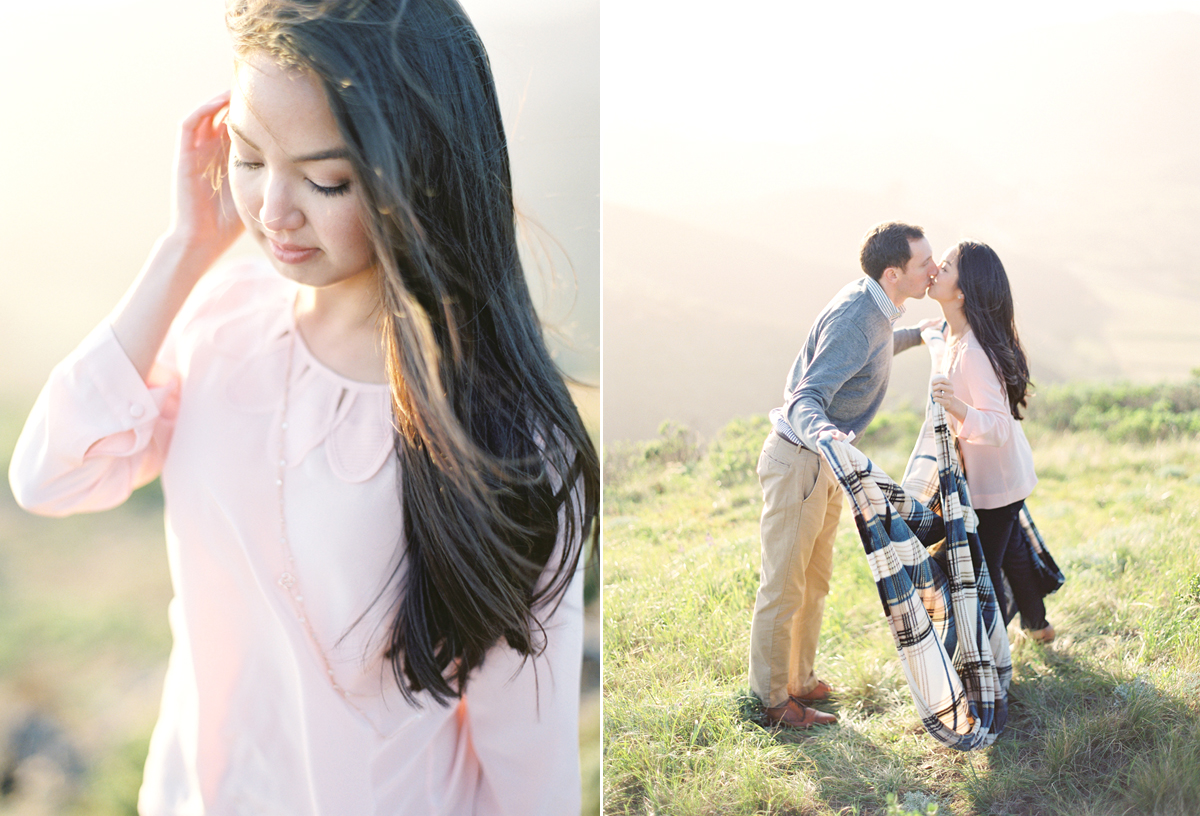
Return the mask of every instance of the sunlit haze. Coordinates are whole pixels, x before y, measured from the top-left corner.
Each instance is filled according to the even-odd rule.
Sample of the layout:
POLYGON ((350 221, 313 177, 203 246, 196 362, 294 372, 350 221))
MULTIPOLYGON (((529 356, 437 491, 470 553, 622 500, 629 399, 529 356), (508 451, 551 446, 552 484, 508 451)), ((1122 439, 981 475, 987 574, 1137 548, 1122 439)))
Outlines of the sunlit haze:
MULTIPOLYGON (((904 220, 924 226, 937 253, 966 237, 986 241, 999 252, 1012 282, 1018 323, 1038 386, 1069 381, 1178 380, 1200 365, 1200 248, 1191 237, 1200 218, 1200 50, 1200 2, 983 3, 759 3, 737 9, 705 0, 684 5, 613 0, 603 5, 604 385, 606 439, 646 438, 668 419, 708 435, 735 417, 763 413, 781 402, 784 376, 820 306, 858 274, 857 251, 864 231, 882 220, 904 220)), ((929 364, 920 354, 898 357, 887 404, 921 401, 929 364)), ((907 322, 938 314, 935 303, 909 302, 907 322)))
MULTIPOLYGON (((24 353, 6 356, 0 376, 0 397, 26 404, 49 370, 117 301, 168 223, 172 154, 177 123, 195 107, 229 85, 231 55, 223 22, 224 0, 165 3, 148 0, 73 0, 54 4, 5 3, 0 70, 7 79, 0 90, 0 150, 6 157, 0 212, 0 242, 6 250, 0 273, 5 295, 0 305, 0 341, 24 353)), ((596 0, 462 0, 489 49, 512 151, 515 194, 534 247, 548 247, 545 260, 530 252, 530 281, 554 334, 553 348, 567 371, 594 383, 598 378, 599 336, 599 7, 596 0)), ((232 252, 256 256, 260 251, 244 240, 232 252)))
POLYGON ((956 80, 985 59, 1003 61, 1005 71, 1018 76, 1023 70, 1022 53, 990 50, 1000 44, 1024 37, 1054 37, 1064 24, 1075 26, 1123 15, 1200 10, 1199 0, 1098 0, 1094 2, 959 2, 939 0, 898 4, 881 2, 763 2, 733 10, 727 3, 703 0, 682 5, 664 1, 604 0, 602 15, 602 85, 605 199, 670 211, 707 191, 713 196, 781 186, 777 173, 731 174, 729 165, 702 163, 703 150, 689 145, 736 144, 800 144, 835 136, 942 133, 953 127, 949 105, 972 90, 956 80))

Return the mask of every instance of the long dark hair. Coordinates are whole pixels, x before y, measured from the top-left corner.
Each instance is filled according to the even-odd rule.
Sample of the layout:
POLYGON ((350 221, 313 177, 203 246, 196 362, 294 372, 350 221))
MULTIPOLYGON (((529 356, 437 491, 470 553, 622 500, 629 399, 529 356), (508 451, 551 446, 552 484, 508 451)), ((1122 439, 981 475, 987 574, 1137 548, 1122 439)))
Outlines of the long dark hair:
POLYGON ((556 606, 576 570, 585 540, 598 545, 599 466, 596 451, 544 342, 518 256, 508 151, 487 54, 470 20, 454 0, 230 0, 226 15, 236 54, 264 51, 280 62, 307 70, 322 84, 354 165, 377 258, 382 331, 393 397, 403 513, 403 550, 388 590, 394 604, 385 650, 397 683, 410 701, 422 689, 443 704, 463 693, 469 674, 499 641, 528 657, 545 648, 538 613, 556 606))
POLYGON ((987 355, 998 378, 1005 390, 1012 416, 1019 420, 1023 418, 1019 409, 1026 406, 1030 377, 1026 355, 1020 342, 1015 323, 1013 301, 1006 272, 997 254, 987 244, 971 241, 958 243, 958 285, 963 294, 964 313, 973 333, 987 355))

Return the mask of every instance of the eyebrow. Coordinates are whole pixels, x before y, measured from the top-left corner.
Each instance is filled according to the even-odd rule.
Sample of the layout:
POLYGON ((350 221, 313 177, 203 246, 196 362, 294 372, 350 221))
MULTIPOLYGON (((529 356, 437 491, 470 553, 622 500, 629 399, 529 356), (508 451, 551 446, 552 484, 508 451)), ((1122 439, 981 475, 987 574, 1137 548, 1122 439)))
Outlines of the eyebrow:
MULTIPOLYGON (((291 157, 292 162, 299 164, 336 159, 349 159, 351 153, 345 148, 333 148, 298 157, 291 157)), ((227 122, 227 127, 252 149, 261 152, 260 148, 252 141, 236 126, 231 123, 227 122)))

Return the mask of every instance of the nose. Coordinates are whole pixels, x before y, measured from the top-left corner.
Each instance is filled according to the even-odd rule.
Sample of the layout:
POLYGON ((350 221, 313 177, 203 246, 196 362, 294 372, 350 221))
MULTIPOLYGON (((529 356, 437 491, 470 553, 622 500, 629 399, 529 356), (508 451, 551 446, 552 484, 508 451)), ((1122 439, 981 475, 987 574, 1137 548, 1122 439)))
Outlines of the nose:
POLYGON ((259 211, 259 220, 265 229, 272 232, 284 232, 298 229, 304 225, 304 215, 297 205, 289 183, 286 179, 269 176, 263 190, 259 211))

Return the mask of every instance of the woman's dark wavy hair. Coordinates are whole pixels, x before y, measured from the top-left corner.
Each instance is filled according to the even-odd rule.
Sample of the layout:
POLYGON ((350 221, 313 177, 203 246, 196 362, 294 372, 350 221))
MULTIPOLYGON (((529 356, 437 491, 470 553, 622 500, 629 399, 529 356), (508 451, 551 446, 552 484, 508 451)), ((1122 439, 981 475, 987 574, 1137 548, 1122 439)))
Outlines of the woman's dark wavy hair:
POLYGON ((477 33, 456 0, 229 0, 226 16, 236 55, 263 51, 281 63, 310 72, 321 84, 351 156, 366 209, 364 217, 376 252, 382 329, 392 390, 403 509, 403 550, 386 592, 395 596, 386 649, 396 681, 409 700, 422 689, 443 705, 464 692, 469 674, 501 640, 526 657, 545 648, 539 617, 557 606, 575 572, 585 540, 598 547, 599 462, 595 449, 545 344, 518 255, 508 152, 488 57, 477 33))
POLYGON ((1006 272, 997 254, 987 244, 971 241, 958 243, 958 285, 963 294, 964 313, 973 333, 987 355, 998 378, 1004 387, 1013 417, 1019 420, 1023 418, 1019 409, 1026 406, 1030 377, 1026 355, 1020 342, 1016 328, 1012 295, 1006 272))

